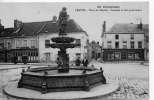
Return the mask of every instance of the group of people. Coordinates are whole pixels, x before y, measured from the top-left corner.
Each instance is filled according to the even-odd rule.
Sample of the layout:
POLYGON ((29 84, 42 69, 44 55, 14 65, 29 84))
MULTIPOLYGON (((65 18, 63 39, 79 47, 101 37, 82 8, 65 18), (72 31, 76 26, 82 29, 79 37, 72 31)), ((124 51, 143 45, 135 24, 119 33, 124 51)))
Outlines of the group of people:
MULTIPOLYGON (((82 65, 81 64, 85 67, 87 67, 89 63, 88 59, 85 57, 82 61, 79 56, 75 61, 75 65, 78 66, 82 65)), ((60 60, 63 60, 58 57, 56 63, 57 61, 57 63, 59 66, 62 65, 63 61, 60 60)))
POLYGON ((84 67, 87 67, 89 62, 88 63, 88 59, 86 57, 82 60, 81 61, 80 57, 78 57, 75 62, 76 67, 77 66, 80 66, 82 63, 84 67))

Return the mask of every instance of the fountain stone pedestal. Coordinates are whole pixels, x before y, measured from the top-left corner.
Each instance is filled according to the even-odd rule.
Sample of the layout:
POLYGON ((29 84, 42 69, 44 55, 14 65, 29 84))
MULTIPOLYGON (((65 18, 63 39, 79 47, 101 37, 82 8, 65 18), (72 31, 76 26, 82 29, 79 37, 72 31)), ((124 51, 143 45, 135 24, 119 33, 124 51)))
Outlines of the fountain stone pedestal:
POLYGON ((58 59, 57 57, 58 71, 60 73, 68 73, 69 71, 69 55, 66 51, 67 48, 73 48, 77 46, 79 46, 79 44, 71 43, 72 42, 76 39, 69 37, 68 37, 65 35, 66 36, 62 35, 62 36, 60 35, 59 37, 55 37, 51 39, 54 43, 55 42, 56 43, 48 44, 48 45, 53 48, 59 48, 60 51, 58 51, 58 59))
POLYGON ((62 64, 58 65, 58 72, 61 73, 68 73, 69 71, 69 60, 68 56, 69 56, 66 52, 66 50, 60 50, 58 53, 59 58, 62 60, 62 64))
POLYGON ((46 44, 52 48, 57 48, 59 49, 58 54, 57 63, 57 67, 53 68, 34 68, 25 72, 24 71, 21 75, 21 78, 18 83, 18 88, 27 88, 40 91, 43 93, 58 91, 78 90, 82 90, 89 91, 90 89, 91 88, 99 84, 106 84, 106 80, 103 74, 103 73, 102 69, 90 68, 85 68, 81 66, 79 67, 69 67, 69 56, 66 51, 69 48, 75 48, 76 46, 80 46, 80 44, 78 44, 74 43, 75 39, 76 38, 68 37, 66 33, 66 29, 67 25, 68 17, 66 10, 64 7, 60 13, 58 21, 59 31, 59 35, 60 36, 51 38, 51 41, 54 42, 50 44, 46 44))

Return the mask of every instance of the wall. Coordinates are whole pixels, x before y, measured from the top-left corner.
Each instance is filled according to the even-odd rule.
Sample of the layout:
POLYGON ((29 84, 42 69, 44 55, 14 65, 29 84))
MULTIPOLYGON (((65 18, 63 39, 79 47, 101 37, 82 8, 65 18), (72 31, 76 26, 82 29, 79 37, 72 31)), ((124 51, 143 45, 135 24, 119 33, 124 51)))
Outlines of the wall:
MULTIPOLYGON (((117 40, 115 39, 115 35, 117 34, 112 34, 108 33, 110 34, 105 34, 103 38, 102 37, 102 42, 105 42, 103 44, 103 48, 107 48, 107 41, 112 41, 111 45, 112 43, 112 48, 115 48, 115 42, 118 41, 119 41, 119 48, 123 48, 123 41, 127 41, 127 47, 129 50, 130 46, 130 41, 133 41, 130 39, 131 35, 132 34, 124 34, 126 33, 122 34, 119 34, 119 39, 117 40)), ((142 48, 144 48, 144 34, 140 33, 142 34, 134 34, 134 48, 137 49, 138 49, 138 41, 142 41, 142 48)))
MULTIPOLYGON (((56 33, 51 33, 53 34, 47 33, 42 33, 39 37, 39 53, 40 61, 42 62, 46 62, 48 60, 48 62, 51 62, 56 60, 57 59, 58 49, 49 48, 45 48, 45 40, 50 40, 52 39, 50 38, 56 37, 59 35, 56 33), (49 59, 46 58, 45 53, 50 53, 50 57, 49 59)), ((84 34, 86 33, 70 33, 72 34, 68 34, 67 36, 72 37, 77 39, 81 39, 81 47, 77 47, 72 49, 68 48, 70 49, 67 49, 67 53, 69 53, 70 61, 74 61, 76 58, 76 53, 81 53, 81 58, 83 58, 87 52, 87 49, 84 48, 86 45, 88 37, 84 34)), ((50 43, 54 43, 51 41, 50 41, 50 43)))
POLYGON ((35 40, 36 42, 35 43, 36 48, 38 48, 38 42, 37 42, 37 37, 19 37, 19 38, 6 38, 4 39, 4 47, 6 47, 8 49, 8 47, 11 49, 17 49, 17 47, 24 47, 24 40, 27 40, 27 47, 30 47, 31 48, 31 40, 35 40), (8 46, 8 42, 10 43, 10 46, 8 46), (21 45, 19 46, 19 44, 21 45), (11 46, 11 47, 10 47, 11 46))

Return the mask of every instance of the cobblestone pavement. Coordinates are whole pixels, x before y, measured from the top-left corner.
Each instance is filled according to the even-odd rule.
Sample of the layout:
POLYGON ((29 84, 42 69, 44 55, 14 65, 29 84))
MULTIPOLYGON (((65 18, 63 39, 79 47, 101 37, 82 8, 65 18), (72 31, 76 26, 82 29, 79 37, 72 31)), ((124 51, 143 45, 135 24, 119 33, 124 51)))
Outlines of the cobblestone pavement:
MULTIPOLYGON (((149 67, 147 66, 141 65, 138 63, 117 63, 107 64, 109 63, 103 64, 104 63, 93 62, 94 65, 98 68, 102 67, 104 70, 104 75, 105 75, 108 82, 117 81, 119 82, 120 88, 115 92, 107 96, 107 98, 112 100, 113 99, 118 100, 116 99, 125 100, 148 100, 149 98, 149 67)), ((100 98, 99 100, 101 100, 100 98)))
MULTIPOLYGON (((115 92, 103 98, 99 98, 95 100, 118 100, 116 99, 125 100, 148 100, 149 96, 149 67, 147 66, 141 65, 138 63, 103 63, 93 62, 89 65, 93 64, 94 66, 98 68, 102 67, 104 71, 104 74, 106 78, 108 83, 111 82, 115 81, 119 82, 120 88, 115 92)), ((19 68, 17 69, 12 69, 4 70, 0 70, 0 100, 7 100, 4 96, 2 90, 3 87, 9 82, 14 81, 18 81, 19 77, 20 79, 20 75, 22 68, 18 64, 19 68)), ((0 65, 1 68, 1 66, 5 67, 4 66, 8 67, 9 66, 16 67, 18 66, 11 65, 0 65)))

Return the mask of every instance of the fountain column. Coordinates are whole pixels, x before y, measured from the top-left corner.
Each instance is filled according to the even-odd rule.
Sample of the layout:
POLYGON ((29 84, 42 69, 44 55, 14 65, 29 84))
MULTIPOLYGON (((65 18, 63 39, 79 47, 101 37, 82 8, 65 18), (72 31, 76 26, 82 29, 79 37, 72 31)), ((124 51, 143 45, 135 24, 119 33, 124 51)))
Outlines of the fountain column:
POLYGON ((58 65, 58 72, 69 72, 69 57, 67 56, 69 56, 66 52, 66 48, 64 49, 61 48, 59 52, 58 50, 58 55, 59 59, 61 62, 62 63, 58 65))
POLYGON ((72 42, 76 39, 68 37, 67 38, 66 30, 68 18, 67 12, 65 6, 60 13, 59 16, 58 23, 59 33, 59 37, 53 38, 51 40, 56 43, 50 45, 52 46, 50 47, 54 48, 58 48, 61 50, 59 51, 58 52, 58 62, 57 60, 58 64, 58 72, 67 72, 65 73, 69 72, 69 56, 66 52, 66 49, 69 48, 75 47, 75 44, 71 43, 72 42))

